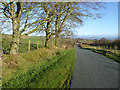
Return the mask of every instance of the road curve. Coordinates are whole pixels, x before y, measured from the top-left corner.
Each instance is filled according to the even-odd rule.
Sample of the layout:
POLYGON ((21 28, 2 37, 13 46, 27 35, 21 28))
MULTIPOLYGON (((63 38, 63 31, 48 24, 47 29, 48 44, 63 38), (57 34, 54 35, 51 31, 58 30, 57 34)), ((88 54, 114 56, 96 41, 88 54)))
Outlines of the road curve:
POLYGON ((95 53, 91 51, 81 49, 78 47, 76 47, 76 55, 75 66, 73 72, 73 78, 71 84, 71 88, 117 88, 119 87, 118 80, 118 72, 120 72, 120 70, 118 66, 118 63, 99 54, 95 53))

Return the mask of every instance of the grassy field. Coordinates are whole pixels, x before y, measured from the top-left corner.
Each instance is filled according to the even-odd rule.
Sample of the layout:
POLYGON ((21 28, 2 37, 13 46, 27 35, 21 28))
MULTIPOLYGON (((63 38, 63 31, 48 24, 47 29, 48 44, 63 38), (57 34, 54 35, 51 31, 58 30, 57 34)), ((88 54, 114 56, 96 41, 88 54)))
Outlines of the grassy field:
POLYGON ((54 47, 53 49, 53 47, 49 49, 43 48, 29 52, 23 53, 21 53, 16 56, 8 55, 4 56, 3 61, 3 71, 2 76, 3 74, 2 81, 3 81, 2 84, 3 88, 69 88, 70 86, 70 82, 73 70, 75 59, 75 48, 71 49, 65 49, 67 50, 59 49, 54 47))
MULTIPOLYGON (((29 41, 29 39, 31 43, 30 47, 31 51, 37 49, 37 42, 39 39, 39 48, 45 47, 44 46, 43 42, 44 44, 45 42, 45 37, 40 37, 30 36, 32 37, 25 38, 20 40, 19 50, 18 53, 23 53, 28 51, 28 47, 29 41)), ((5 54, 9 54, 11 42, 12 42, 12 38, 8 37, 10 38, 6 37, 8 38, 3 38, 2 47, 3 53, 5 54)), ((52 37, 51 42, 50 46, 52 44, 54 44, 54 40, 52 37)))
MULTIPOLYGON (((28 51, 29 41, 30 39, 30 50, 32 51, 36 49, 37 49, 37 42, 39 39, 39 48, 43 48, 45 43, 45 37, 30 36, 29 37, 21 39, 20 42, 18 53, 24 53, 28 51)), ((12 38, 8 35, 5 35, 2 39, 2 48, 3 54, 9 54, 11 42, 12 42, 12 38)), ((64 46, 62 45, 66 43, 66 44, 69 48, 69 46, 73 46, 73 40, 72 39, 68 40, 70 39, 59 39, 59 44, 58 42, 59 46, 64 46), (68 43, 67 45, 67 42, 71 42, 72 43, 68 43)), ((55 41, 54 37, 52 37, 49 42, 48 45, 49 43, 49 47, 54 46, 55 45, 55 41)))
POLYGON ((120 50, 108 50, 110 49, 106 50, 101 48, 97 46, 92 46, 86 45, 82 45, 82 48, 93 51, 94 52, 98 53, 105 56, 106 57, 111 59, 115 61, 120 63, 120 50))
POLYGON ((83 39, 79 39, 81 40, 77 40, 80 42, 89 44, 94 42, 95 40, 83 39))

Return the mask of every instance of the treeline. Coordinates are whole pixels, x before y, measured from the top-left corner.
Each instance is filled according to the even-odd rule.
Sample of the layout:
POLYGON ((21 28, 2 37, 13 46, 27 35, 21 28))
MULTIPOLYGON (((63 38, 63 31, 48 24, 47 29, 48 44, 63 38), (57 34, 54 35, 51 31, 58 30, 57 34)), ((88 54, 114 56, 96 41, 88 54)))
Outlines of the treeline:
POLYGON ((33 33, 38 33, 44 32, 44 33, 46 37, 45 43, 45 47, 48 47, 48 44, 50 40, 54 35, 55 37, 55 45, 58 46, 58 39, 61 34, 65 36, 65 35, 70 36, 74 34, 74 27, 81 25, 85 17, 86 18, 93 18, 93 19, 102 17, 97 13, 92 13, 93 10, 97 10, 102 7, 103 7, 103 3, 97 2, 21 2, 18 0, 18 2, 15 1, 11 2, 1 2, 0 5, 0 13, 2 18, 0 20, 2 23, 2 25, 3 31, 8 32, 6 31, 11 31, 13 32, 12 37, 12 42, 10 48, 10 54, 12 54, 16 55, 19 49, 19 46, 21 38, 29 35, 33 33))
POLYGON ((106 46, 104 47, 108 46, 108 48, 112 47, 113 49, 115 45, 116 46, 118 47, 116 48, 120 50, 120 39, 112 40, 108 40, 105 38, 103 38, 99 40, 94 41, 92 44, 89 45, 98 46, 106 46))

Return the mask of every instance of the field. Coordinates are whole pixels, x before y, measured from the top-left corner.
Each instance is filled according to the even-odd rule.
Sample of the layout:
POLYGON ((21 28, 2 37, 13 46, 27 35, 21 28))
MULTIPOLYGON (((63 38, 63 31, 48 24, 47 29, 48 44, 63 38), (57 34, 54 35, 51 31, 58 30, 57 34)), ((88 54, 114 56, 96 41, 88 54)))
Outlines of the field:
MULTIPOLYGON (((40 48, 44 47, 45 37, 40 37, 30 36, 32 37, 28 37, 20 40, 19 50, 18 53, 23 53, 28 51, 29 39, 30 41, 30 47, 31 51, 37 49, 37 42, 39 39, 39 48, 40 48)), ((7 37, 8 38, 4 37, 1 39, 3 40, 2 45, 2 49, 4 54, 9 54, 11 42, 12 42, 12 38, 10 36, 9 38, 7 37)), ((51 41, 52 45, 54 43, 54 39, 52 37, 51 41)))
MULTIPOLYGON (((39 48, 43 48, 45 43, 45 37, 39 37, 33 36, 29 36, 29 37, 21 39, 20 42, 18 53, 23 53, 28 51, 29 41, 30 39, 30 51, 32 51, 36 49, 37 49, 37 43, 39 40, 39 48)), ((11 42, 12 42, 12 38, 10 36, 9 38, 7 34, 5 38, 4 36, 2 39, 2 48, 3 54, 9 54, 11 42)), ((67 46, 71 46, 72 45, 73 47, 73 41, 75 40, 69 39, 59 39, 59 43, 58 41, 59 45, 59 47, 61 47, 65 45, 63 44, 67 44, 67 46)), ((51 47, 55 45, 55 41, 54 37, 52 38, 51 38, 49 43, 49 47, 51 47)))
POLYGON ((99 47, 100 46, 94 46, 86 45, 82 45, 82 48, 85 49, 90 50, 94 52, 98 53, 105 56, 106 57, 111 59, 117 62, 120 62, 120 50, 115 50, 111 49, 113 50, 108 49, 104 49, 99 47))
MULTIPOLYGON (((43 37, 29 37, 31 38, 26 38, 22 40, 21 40, 19 53, 18 54, 17 56, 13 55, 8 55, 10 54, 6 53, 3 55, 2 70, 2 87, 5 88, 44 88, 69 88, 70 86, 73 69, 75 60, 75 48, 71 48, 67 49, 60 48, 53 46, 49 48, 44 48, 41 43, 42 48, 36 49, 37 48, 37 44, 36 41, 43 37), (28 50, 28 43, 26 43, 30 40, 31 42, 31 46, 33 46, 34 48, 31 47, 31 51, 29 53, 28 50)), ((7 38, 6 41, 7 39, 9 43, 6 45, 6 48, 8 44, 8 46, 10 45, 11 39, 12 38, 7 38)), ((8 51, 9 49, 9 47, 7 49, 8 51)), ((4 47, 5 49, 5 45, 4 47)))

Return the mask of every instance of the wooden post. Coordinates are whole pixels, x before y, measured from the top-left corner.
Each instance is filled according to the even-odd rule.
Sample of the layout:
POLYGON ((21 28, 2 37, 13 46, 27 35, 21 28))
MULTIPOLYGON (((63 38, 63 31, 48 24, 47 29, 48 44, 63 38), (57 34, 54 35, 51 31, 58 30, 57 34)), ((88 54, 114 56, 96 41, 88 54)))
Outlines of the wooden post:
POLYGON ((100 51, 100 47, 99 45, 99 49, 100 51))
POLYGON ((102 46, 102 50, 104 50, 104 46, 102 46))
POLYGON ((115 49, 116 49, 114 44, 114 52, 115 54, 115 49))
POLYGON ((117 53, 117 51, 116 51, 118 48, 115 44, 114 49, 114 53, 117 53))
POLYGON ((37 49, 39 49, 39 39, 37 42, 37 49))
POLYGON ((30 41, 29 39, 28 51, 30 51, 30 41))
POLYGON ((112 46, 110 46, 110 52, 112 52, 112 46))
POLYGON ((106 46, 106 51, 108 51, 108 46, 106 46))

